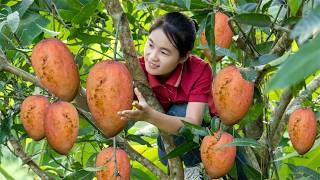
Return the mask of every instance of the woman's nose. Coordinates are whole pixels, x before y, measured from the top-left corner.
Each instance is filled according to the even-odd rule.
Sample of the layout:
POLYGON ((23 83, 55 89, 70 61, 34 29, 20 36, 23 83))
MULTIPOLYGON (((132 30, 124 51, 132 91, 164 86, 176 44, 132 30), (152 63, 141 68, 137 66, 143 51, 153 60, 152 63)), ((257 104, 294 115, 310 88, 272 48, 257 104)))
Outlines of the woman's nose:
POLYGON ((158 61, 158 54, 156 50, 152 50, 151 52, 150 50, 149 59, 153 61, 158 61))

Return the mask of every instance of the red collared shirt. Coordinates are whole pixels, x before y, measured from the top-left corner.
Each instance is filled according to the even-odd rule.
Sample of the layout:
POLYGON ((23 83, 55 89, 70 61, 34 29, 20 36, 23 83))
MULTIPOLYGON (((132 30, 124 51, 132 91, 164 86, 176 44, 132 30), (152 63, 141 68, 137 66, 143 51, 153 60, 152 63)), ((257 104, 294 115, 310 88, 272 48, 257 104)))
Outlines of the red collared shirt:
POLYGON ((160 82, 157 77, 152 75, 147 72, 145 66, 144 57, 139 58, 140 63, 148 79, 149 84, 163 108, 166 112, 172 104, 175 104, 191 102, 201 102, 208 103, 210 110, 211 114, 217 114, 213 104, 211 92, 211 84, 213 80, 213 77, 210 65, 208 63, 196 56, 192 55, 189 59, 182 64, 179 64, 166 81, 167 82, 160 82))

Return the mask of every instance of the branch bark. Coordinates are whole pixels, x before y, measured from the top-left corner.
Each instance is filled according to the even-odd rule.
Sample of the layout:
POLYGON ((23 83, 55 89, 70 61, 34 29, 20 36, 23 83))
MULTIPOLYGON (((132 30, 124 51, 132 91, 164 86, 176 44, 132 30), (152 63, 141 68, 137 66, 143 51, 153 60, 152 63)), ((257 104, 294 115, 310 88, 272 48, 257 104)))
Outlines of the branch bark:
POLYGON ((47 175, 44 170, 41 169, 28 155, 24 152, 23 148, 20 144, 18 140, 12 136, 9 139, 10 144, 11 144, 14 149, 16 155, 22 160, 24 164, 26 164, 42 179, 53 179, 47 175))
MULTIPOLYGON (((123 138, 117 136, 117 140, 120 142, 125 142, 123 146, 128 154, 129 154, 129 156, 136 160, 146 167, 156 175, 164 179, 168 179, 166 174, 159 168, 156 166, 150 161, 144 157, 142 156, 129 145, 123 138)), ((36 77, 31 74, 13 66, 9 63, 5 55, 1 49, 0 50, 0 66, 1 64, 5 65, 1 67, 3 67, 0 71, 3 70, 7 71, 20 77, 24 80, 31 82, 36 85, 42 88, 44 88, 36 77)), ((77 95, 73 101, 71 102, 75 105, 79 112, 83 114, 87 119, 97 130, 101 132, 95 125, 94 122, 93 118, 88 110, 88 107, 86 99, 86 92, 84 88, 80 88, 77 95)), ((25 156, 26 155, 21 148, 19 150, 15 149, 21 147, 20 143, 19 146, 13 146, 17 154, 20 158, 25 156)), ((30 157, 28 161, 30 160, 30 165, 36 164, 30 157)))
MULTIPOLYGON (((113 20, 113 24, 116 25, 119 23, 119 27, 118 32, 122 50, 124 54, 124 58, 125 58, 128 65, 129 70, 134 80, 135 85, 142 93, 146 99, 148 104, 155 109, 160 112, 164 112, 161 106, 158 101, 155 97, 153 93, 148 84, 148 82, 140 65, 138 61, 137 55, 134 44, 128 21, 119 1, 117 0, 103 0, 106 9, 111 16, 113 20)), ((182 163, 179 157, 176 158, 168 159, 170 171, 170 179, 183 179, 183 175, 184 176, 182 163)), ((162 132, 160 133, 165 144, 167 144, 170 146, 166 146, 166 152, 168 153, 174 150, 175 146, 171 137, 171 136, 166 133, 162 132)))

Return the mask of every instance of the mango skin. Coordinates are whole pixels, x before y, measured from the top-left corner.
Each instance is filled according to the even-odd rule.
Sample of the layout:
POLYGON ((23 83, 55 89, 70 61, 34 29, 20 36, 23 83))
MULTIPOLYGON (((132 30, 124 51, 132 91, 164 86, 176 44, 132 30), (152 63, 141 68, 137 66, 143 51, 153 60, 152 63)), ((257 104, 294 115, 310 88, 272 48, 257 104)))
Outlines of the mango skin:
POLYGON ((67 102, 60 101, 50 105, 47 110, 46 118, 45 119, 44 124, 47 140, 50 145, 54 150, 63 155, 66 155, 73 146, 77 137, 79 129, 79 118, 78 113, 76 109, 72 104, 67 102))
POLYGON ((290 139, 295 150, 301 155, 302 155, 308 152, 312 147, 315 141, 317 133, 317 123, 315 113, 309 108, 301 108, 297 109, 290 115, 288 123, 288 130, 290 139))
MULTIPOLYGON (((215 39, 215 44, 223 48, 230 48, 232 41, 233 33, 228 23, 228 16, 221 12, 217 12, 215 15, 215 25, 214 29, 215 39)), ((206 39, 206 37, 205 32, 201 32, 200 35, 200 44, 203 46, 207 45, 208 43, 206 39)), ((203 51, 204 55, 209 59, 211 59, 211 53, 209 48, 204 48, 203 51)), ((216 56, 216 61, 218 61, 222 59, 222 56, 216 56)))
POLYGON ((212 87, 212 92, 213 100, 220 118, 223 123, 230 126, 238 123, 241 118, 243 118, 248 111, 251 105, 253 100, 254 88, 254 84, 244 79, 243 78, 238 68, 234 66, 229 66, 224 68, 218 73, 213 82, 212 87))
POLYGON ((20 110, 20 118, 23 125, 28 134, 33 140, 38 141, 44 138, 45 137, 44 124, 47 108, 50 104, 47 98, 43 96, 38 95, 34 95, 26 98, 21 105, 20 110))
POLYGON ((114 176, 115 166, 113 155, 113 147, 108 147, 110 148, 104 148, 97 156, 96 161, 96 165, 97 167, 101 166, 105 166, 104 170, 97 171, 96 174, 98 180, 129 180, 130 178, 130 162, 127 153, 121 149, 117 148, 116 147, 116 152, 117 168, 120 175, 121 176, 114 176))
POLYGON ((80 79, 79 75, 78 68, 75 62, 72 54, 65 44, 61 41, 57 39, 45 39, 36 44, 32 51, 31 60, 32 65, 36 75, 39 79, 42 85, 46 88, 52 93, 56 96, 65 101, 69 101, 73 100, 77 93, 80 85, 80 79))
POLYGON ((96 124, 99 129, 101 129, 104 134, 109 137, 112 137, 119 133, 127 125, 127 121, 121 120, 117 112, 119 111, 132 109, 133 95, 133 88, 132 79, 130 74, 125 64, 119 62, 111 61, 103 61, 98 63, 91 69, 87 79, 87 100, 89 109, 93 116, 96 124))
POLYGON ((206 172, 211 178, 216 179, 226 175, 231 169, 233 165, 236 155, 236 147, 234 146, 225 147, 221 147, 222 145, 232 143, 233 139, 233 136, 228 133, 219 131, 213 135, 205 136, 201 144, 200 149, 201 160, 202 160, 206 172), (220 140, 219 138, 220 135, 220 140))

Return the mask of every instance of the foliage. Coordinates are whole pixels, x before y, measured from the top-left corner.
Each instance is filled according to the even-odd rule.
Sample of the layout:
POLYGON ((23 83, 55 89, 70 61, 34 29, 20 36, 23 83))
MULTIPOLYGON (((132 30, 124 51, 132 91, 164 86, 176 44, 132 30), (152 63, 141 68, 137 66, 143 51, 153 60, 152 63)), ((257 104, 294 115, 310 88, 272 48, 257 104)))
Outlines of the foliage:
MULTIPOLYGON (((258 90, 255 94, 254 104, 239 124, 233 127, 227 127, 220 124, 218 117, 211 117, 208 110, 204 117, 208 127, 198 127, 187 122, 180 131, 189 141, 168 154, 166 158, 171 158, 180 155, 193 148, 198 148, 204 135, 208 135, 220 128, 228 131, 236 137, 234 142, 228 145, 244 148, 251 148, 257 153, 258 149, 270 148, 270 139, 255 140, 251 138, 245 137, 243 127, 252 124, 262 116, 265 135, 270 132, 271 120, 278 106, 283 89, 298 84, 308 84, 319 76, 320 63, 318 59, 320 51, 319 20, 319 1, 290 0, 286 2, 275 0, 256 1, 248 0, 231 1, 193 0, 150 0, 146 1, 121 1, 122 5, 129 23, 136 49, 139 55, 143 54, 143 49, 147 36, 149 27, 155 18, 167 12, 176 11, 184 12, 198 22, 200 28, 197 34, 197 39, 193 53, 210 62, 215 73, 231 63, 244 68, 242 73, 245 78, 255 82, 258 90), (207 34, 210 49, 215 51, 219 55, 226 55, 219 63, 205 58, 202 51, 205 47, 201 46, 199 41, 200 31, 213 29, 212 14, 217 11, 223 11, 230 16, 229 21, 235 34, 233 43, 230 49, 222 49, 211 41, 214 37, 213 33, 207 34), (285 36, 292 37, 291 41, 281 42, 281 37, 285 36), (284 48, 284 53, 277 53, 276 48, 284 48), (298 44, 297 49, 294 45, 296 40, 298 44)), ((73 53, 80 72, 81 86, 85 87, 88 73, 91 67, 96 63, 102 60, 113 58, 114 52, 119 59, 124 60, 120 47, 115 50, 116 34, 116 27, 113 23, 111 17, 105 9, 104 3, 98 0, 52 0, 48 1, 36 0, 2 0, 0 6, 0 47, 12 65, 29 73, 34 74, 30 61, 30 56, 34 45, 42 39, 55 37, 64 41, 73 53)), ((54 178, 79 179, 92 179, 98 167, 95 167, 95 157, 102 147, 110 145, 112 141, 103 137, 88 121, 86 117, 81 116, 79 134, 75 145, 67 156, 62 156, 53 151, 45 140, 37 142, 31 140, 26 133, 21 124, 19 113, 20 104, 28 96, 34 94, 41 94, 48 97, 53 103, 56 99, 53 95, 16 75, 2 70, 3 65, 0 60, 0 148, 13 150, 8 141, 10 136, 17 138, 25 151, 39 167, 54 178)), ((244 153, 246 161, 239 161, 234 168, 243 168, 248 179, 288 177, 297 178, 315 178, 319 177, 320 160, 319 155, 319 135, 312 151, 303 156, 298 156, 288 141, 287 132, 283 135, 281 143, 275 144, 276 148, 264 157, 259 157, 259 164, 263 164, 260 170, 255 167, 248 154, 244 153)), ((119 135, 129 141, 132 147, 162 170, 166 171, 166 167, 160 163, 156 150, 156 138, 157 134, 151 126, 140 131, 145 125, 132 125, 119 135)), ((132 179, 157 179, 157 176, 139 162, 132 159, 132 179)), ((314 92, 308 99, 313 109, 319 117, 319 90, 314 92)), ((3 156, 0 152, 1 167, 10 172, 14 163, 5 159, 10 156, 6 150, 3 156)), ((24 172, 26 178, 35 175, 32 171, 24 172)), ((296 91, 304 90, 306 86, 297 86, 296 91)), ((22 164, 15 164, 17 169, 22 169, 22 164)), ((13 173, 14 178, 20 178, 19 173, 13 173)), ((229 176, 237 176, 237 173, 230 173, 229 176)), ((320 128, 318 122, 318 133, 320 128)))

